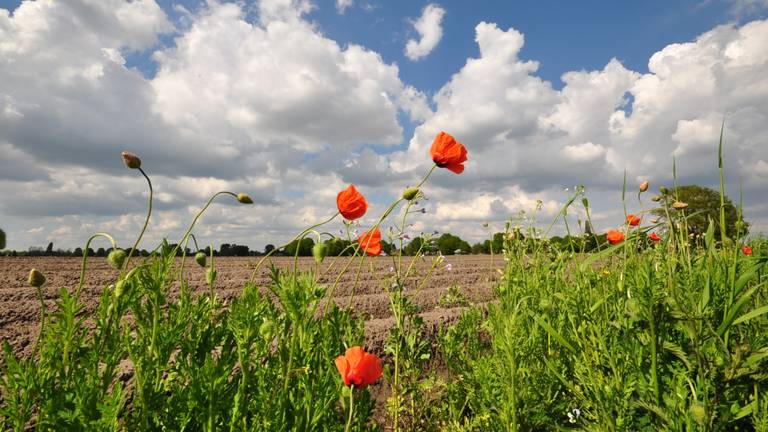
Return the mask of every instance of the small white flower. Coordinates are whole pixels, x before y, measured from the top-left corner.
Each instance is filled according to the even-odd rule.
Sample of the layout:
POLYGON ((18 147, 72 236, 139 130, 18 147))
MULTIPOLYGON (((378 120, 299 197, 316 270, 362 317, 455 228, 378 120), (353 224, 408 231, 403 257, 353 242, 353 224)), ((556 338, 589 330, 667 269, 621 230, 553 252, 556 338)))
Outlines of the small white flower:
POLYGON ((389 266, 388 270, 390 273, 394 272, 395 268, 394 270, 394 266, 389 266))
POLYGON ((446 263, 445 269, 448 271, 452 271, 452 265, 453 264, 449 263, 447 265, 446 263))

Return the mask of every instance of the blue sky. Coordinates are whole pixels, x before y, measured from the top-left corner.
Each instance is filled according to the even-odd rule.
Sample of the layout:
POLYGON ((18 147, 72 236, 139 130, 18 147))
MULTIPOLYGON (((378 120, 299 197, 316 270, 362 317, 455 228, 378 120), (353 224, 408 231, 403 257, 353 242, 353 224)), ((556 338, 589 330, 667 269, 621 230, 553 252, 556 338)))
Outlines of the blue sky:
POLYGON ((0 172, 0 223, 9 235, 9 247, 21 249, 55 240, 57 247, 76 247, 95 230, 108 230, 126 242, 141 224, 142 186, 115 157, 124 149, 140 154, 157 179, 159 215, 149 231, 150 242, 182 233, 187 219, 211 193, 224 188, 250 192, 258 204, 246 215, 230 204, 204 218, 198 235, 204 242, 248 244, 257 248, 283 240, 334 210, 335 194, 352 182, 371 199, 370 220, 406 185, 415 183, 429 166, 428 148, 437 131, 453 133, 470 151, 466 170, 460 177, 440 170, 430 180, 429 199, 413 230, 454 232, 474 242, 485 236, 484 221, 499 227, 510 217, 542 204, 542 221, 554 215, 565 200, 564 188, 586 185, 597 230, 620 226, 624 212, 617 202, 625 170, 631 184, 648 179, 654 185, 671 183, 671 157, 677 157, 679 182, 717 186, 716 139, 725 116, 727 191, 734 198, 743 183, 746 218, 759 230, 768 230, 768 205, 764 199, 768 171, 768 0, 648 1, 625 2, 567 1, 244 0, 235 2, 188 0, 40 0, 36 2, 0 1, 0 172))

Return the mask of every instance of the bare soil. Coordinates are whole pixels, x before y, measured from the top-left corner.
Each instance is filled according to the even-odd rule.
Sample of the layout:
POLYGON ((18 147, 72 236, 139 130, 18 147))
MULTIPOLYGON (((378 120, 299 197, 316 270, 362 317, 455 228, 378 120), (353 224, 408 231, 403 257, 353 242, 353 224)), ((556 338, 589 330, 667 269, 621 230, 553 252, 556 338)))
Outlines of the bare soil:
MULTIPOLYGON (((36 268, 44 274, 47 280, 42 292, 49 311, 53 307, 61 289, 65 288, 73 292, 79 282, 81 259, 65 257, 0 257, 0 339, 8 341, 17 355, 25 356, 30 353, 39 328, 40 306, 36 290, 27 284, 29 269, 36 268)), ((490 256, 447 256, 444 263, 437 267, 425 284, 420 285, 432 266, 432 257, 416 258, 411 276, 406 283, 406 291, 420 308, 427 332, 433 334, 441 327, 456 320, 464 308, 457 305, 440 305, 440 300, 451 285, 458 284, 463 295, 474 305, 484 304, 492 299, 491 280, 503 264, 499 256, 492 262, 490 256), (445 267, 450 262, 451 270, 445 267)), ((389 329, 393 326, 387 289, 387 275, 393 262, 391 257, 377 257, 366 259, 353 297, 352 292, 357 269, 357 260, 342 277, 334 294, 334 301, 341 306, 350 305, 355 315, 365 318, 366 346, 372 351, 379 352, 389 329)), ((252 269, 260 257, 234 258, 215 258, 218 274, 215 290, 220 299, 227 301, 238 296, 251 276, 252 269)), ((94 311, 105 287, 114 282, 118 272, 108 265, 105 258, 90 257, 82 296, 86 314, 94 311)), ((185 266, 190 288, 197 293, 207 295, 208 291, 203 270, 189 258, 185 266)), ((320 274, 319 283, 331 286, 347 261, 344 257, 335 262, 330 257, 317 269, 320 274)), ((257 285, 265 286, 270 282, 268 265, 263 265, 256 278, 257 285)), ((293 265, 293 259, 288 257, 276 257, 270 259, 277 267, 288 269, 293 265)), ((313 258, 300 258, 298 268, 304 271, 315 270, 313 258)), ((407 266, 413 257, 403 257, 403 265, 407 266)))

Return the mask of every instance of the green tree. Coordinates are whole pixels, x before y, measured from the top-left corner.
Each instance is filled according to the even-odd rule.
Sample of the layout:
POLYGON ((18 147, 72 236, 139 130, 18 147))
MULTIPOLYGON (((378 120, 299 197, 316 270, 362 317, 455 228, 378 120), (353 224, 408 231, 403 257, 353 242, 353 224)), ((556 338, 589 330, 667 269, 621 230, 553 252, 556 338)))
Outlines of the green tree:
POLYGON ((1 229, 0 230, 0 250, 4 249, 6 245, 6 236, 5 232, 1 229))
MULTIPOLYGON (((680 210, 675 210, 672 206, 674 202, 679 201, 689 205, 684 211, 686 215, 689 232, 696 235, 703 235, 708 228, 710 218, 716 226, 715 236, 719 241, 720 237, 719 223, 720 219, 720 193, 710 188, 695 185, 679 186, 675 191, 670 191, 669 195, 662 197, 661 206, 651 212, 664 220, 667 216, 666 205, 671 217, 680 214, 680 210)), ((730 199, 726 196, 724 202, 726 235, 733 239, 737 232, 738 212, 730 199)), ((748 230, 748 224, 741 218, 742 225, 739 234, 744 236, 748 230)))
POLYGON ((416 255, 419 252, 420 248, 423 253, 425 249, 421 247, 424 242, 424 239, 421 237, 416 237, 404 247, 404 254, 410 256, 416 255))
POLYGON ((459 251, 459 253, 469 253, 471 250, 469 243, 456 236, 449 233, 443 233, 437 240, 437 247, 443 255, 452 255, 459 251))
POLYGON ((298 256, 312 256, 312 249, 315 243, 313 239, 308 237, 301 240, 300 245, 298 240, 295 240, 288 244, 285 248, 286 253, 290 256, 296 255, 297 246, 298 248, 298 256))

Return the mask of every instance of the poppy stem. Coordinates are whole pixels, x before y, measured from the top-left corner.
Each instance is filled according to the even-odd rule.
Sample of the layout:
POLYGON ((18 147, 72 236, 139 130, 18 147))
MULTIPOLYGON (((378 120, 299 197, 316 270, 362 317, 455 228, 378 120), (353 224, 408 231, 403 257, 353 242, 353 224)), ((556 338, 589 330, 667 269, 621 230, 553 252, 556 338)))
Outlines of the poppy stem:
POLYGON ((152 183, 150 179, 143 169, 139 167, 138 169, 148 182, 149 189, 148 210, 146 218, 142 229, 133 246, 129 251, 124 263, 123 268, 121 272, 121 276, 126 272, 133 254, 136 251, 148 225, 151 215, 152 211, 153 197, 153 187, 152 183))
POLYGON ((350 388, 349 409, 349 413, 348 420, 346 425, 345 432, 349 432, 351 426, 353 415, 353 405, 354 399, 353 401, 354 389, 354 384, 352 384, 350 388))

